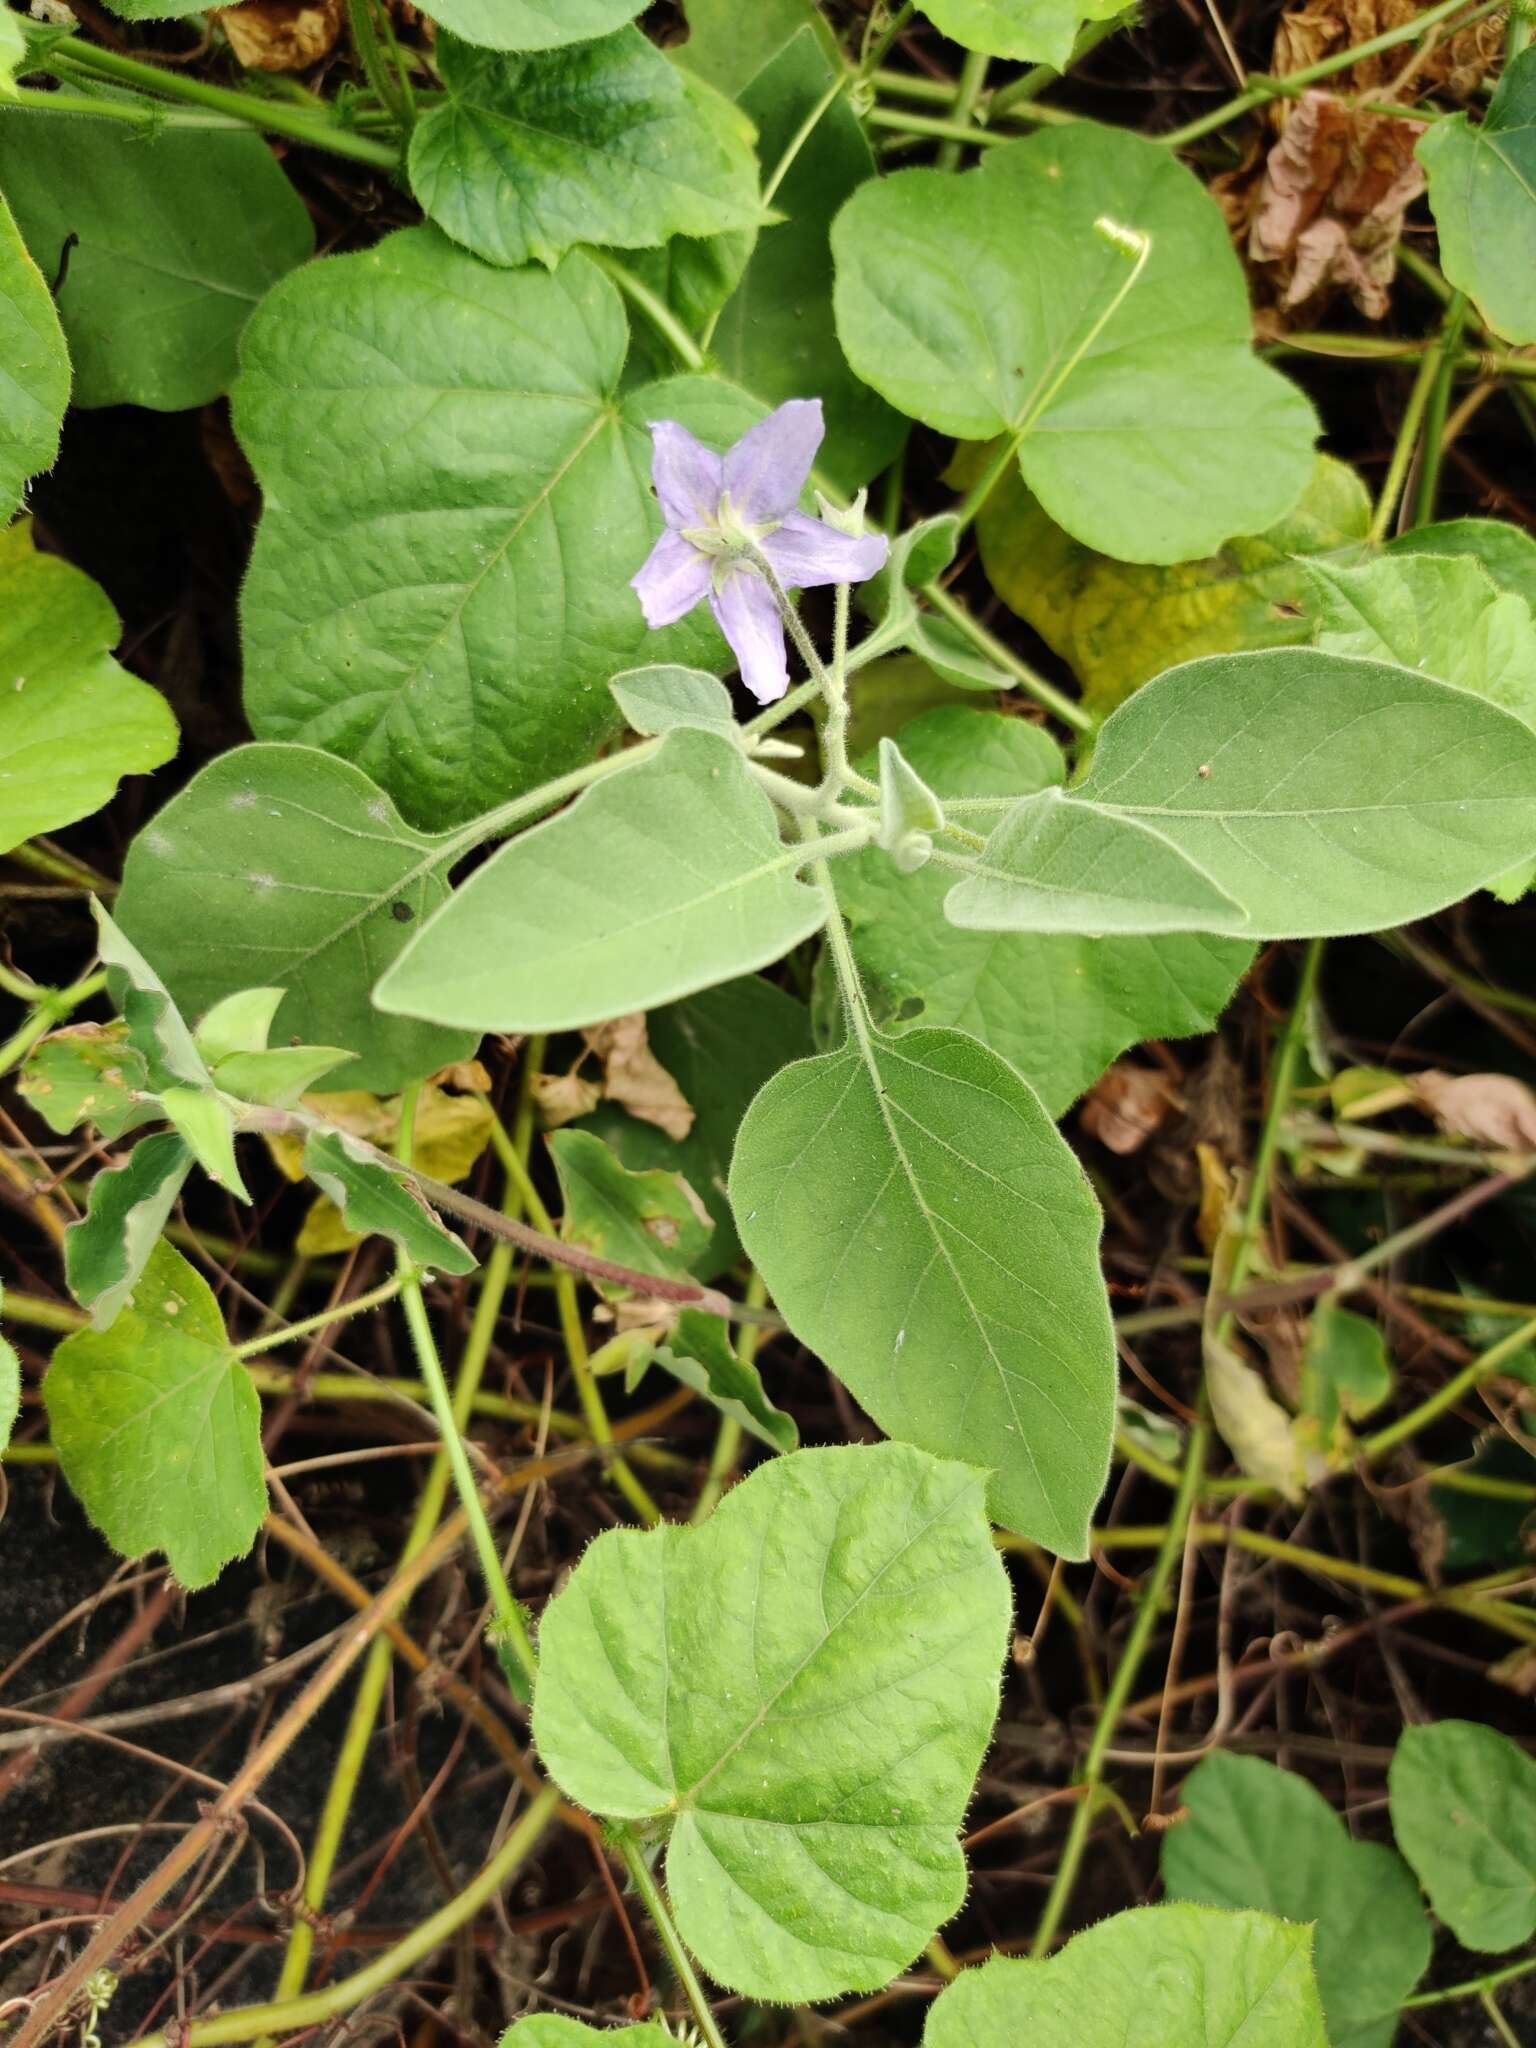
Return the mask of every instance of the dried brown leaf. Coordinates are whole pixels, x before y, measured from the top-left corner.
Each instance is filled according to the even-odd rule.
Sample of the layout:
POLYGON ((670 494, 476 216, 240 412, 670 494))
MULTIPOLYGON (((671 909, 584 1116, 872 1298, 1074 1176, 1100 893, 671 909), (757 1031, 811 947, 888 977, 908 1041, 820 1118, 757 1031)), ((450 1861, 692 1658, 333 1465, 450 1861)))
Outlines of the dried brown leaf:
POLYGON ((1081 1108, 1081 1123, 1086 1133, 1116 1153, 1126 1155, 1137 1152, 1165 1122, 1175 1102, 1168 1078, 1158 1071, 1126 1061, 1114 1063, 1089 1092, 1081 1108))
POLYGON ((650 1051, 644 1012, 634 1012, 585 1029, 582 1034, 590 1051, 604 1064, 603 1095, 638 1118, 656 1125, 676 1141, 688 1136, 696 1115, 673 1078, 650 1051))
POLYGON ((1507 1074, 1487 1073, 1456 1076, 1433 1070, 1405 1077, 1417 1104, 1435 1119, 1442 1129, 1498 1151, 1523 1153, 1536 1152, 1536 1095, 1526 1084, 1507 1074))
POLYGON ((602 1084, 573 1070, 565 1074, 540 1073, 532 1078, 531 1089, 541 1124, 547 1129, 554 1129, 591 1113, 602 1098, 602 1084))
POLYGON ((223 31, 238 62, 245 68, 276 72, 290 72, 305 69, 328 55, 338 39, 344 18, 344 0, 245 0, 245 4, 211 9, 210 14, 223 31))

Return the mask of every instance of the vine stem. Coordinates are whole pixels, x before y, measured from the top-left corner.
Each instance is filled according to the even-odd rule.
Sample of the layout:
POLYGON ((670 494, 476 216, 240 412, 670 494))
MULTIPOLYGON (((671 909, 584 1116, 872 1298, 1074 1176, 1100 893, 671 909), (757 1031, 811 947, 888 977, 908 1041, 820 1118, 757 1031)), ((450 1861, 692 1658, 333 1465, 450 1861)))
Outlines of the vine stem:
POLYGON ((922 595, 932 608, 960 631, 985 658, 1004 668, 1028 694, 1079 735, 1088 736, 1095 730, 1095 721, 1083 708, 1027 665, 975 618, 937 582, 923 586, 922 595))
POLYGON ((1465 294, 1458 291, 1453 297, 1445 315, 1436 349, 1436 370, 1424 415, 1419 471, 1414 494, 1412 522, 1416 526, 1430 522, 1434 517, 1443 453, 1449 399, 1460 358, 1462 335, 1469 309, 1465 294))
POLYGON ((1425 415, 1442 366, 1440 349, 1428 349, 1422 355, 1403 415, 1392 456, 1367 537, 1370 543, 1379 545, 1387 539, 1405 486, 1425 415))
POLYGON ((703 350, 658 295, 606 251, 589 247, 585 252, 626 297, 641 311, 671 348, 686 370, 697 373, 706 369, 706 358, 703 350))
POLYGON ((22 983, 8 972, 0 985, 7 993, 32 1003, 32 1013, 10 1038, 0 1045, 0 1074, 7 1072, 24 1060, 35 1044, 76 1010, 106 988, 107 978, 105 971, 92 972, 64 990, 49 990, 22 983))
POLYGON ((635 1890, 655 1926, 665 1952, 686 1995, 706 2048, 727 2048, 716 2021, 708 1999, 661 1890, 647 1862, 642 1848, 631 1829, 619 1829, 614 1837, 635 1890))
POLYGON ((231 1347, 230 1356, 243 1361, 259 1356, 271 1350, 370 1311, 396 1298, 401 1291, 402 1281, 398 1274, 364 1293, 293 1322, 255 1336, 231 1347))
POLYGON ((1505 1965, 1480 1977, 1412 1996, 1402 2001, 1402 2010, 1421 2009, 1463 1998, 1492 1993, 1505 1984, 1536 1971, 1536 1956, 1529 1956, 1517 1962, 1505 1965))

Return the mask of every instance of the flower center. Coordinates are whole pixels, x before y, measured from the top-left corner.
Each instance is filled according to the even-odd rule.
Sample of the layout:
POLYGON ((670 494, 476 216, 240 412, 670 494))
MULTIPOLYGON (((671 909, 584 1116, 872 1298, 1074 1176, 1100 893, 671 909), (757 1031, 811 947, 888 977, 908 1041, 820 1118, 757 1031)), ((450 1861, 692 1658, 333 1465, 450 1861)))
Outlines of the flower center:
POLYGON ((730 492, 723 492, 711 522, 703 525, 681 530, 683 538, 700 552, 717 560, 721 568, 749 553, 767 536, 776 530, 783 521, 773 520, 755 524, 746 520, 732 502, 730 492))

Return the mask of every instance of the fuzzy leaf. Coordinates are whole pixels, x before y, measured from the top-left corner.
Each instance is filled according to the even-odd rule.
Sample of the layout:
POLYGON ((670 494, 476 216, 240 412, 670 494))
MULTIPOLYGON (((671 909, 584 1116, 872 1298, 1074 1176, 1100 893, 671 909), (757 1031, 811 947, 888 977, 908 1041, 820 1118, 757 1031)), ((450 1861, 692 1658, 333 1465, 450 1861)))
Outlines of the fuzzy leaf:
POLYGON ((371 1004, 371 984, 448 894, 443 843, 406 825, 386 794, 360 770, 312 747, 257 745, 236 748, 212 761, 139 833, 129 850, 115 909, 122 926, 153 958, 184 1011, 196 1016, 259 977, 287 990, 273 1026, 277 1039, 347 1047, 357 1058, 332 1076, 333 1086, 394 1090, 474 1051, 475 1036, 380 1014, 371 1004))
POLYGON ((0 533, 0 853, 91 814, 109 801, 123 776, 151 771, 176 753, 177 723, 160 692, 125 672, 110 655, 120 635, 119 618, 99 586, 64 560, 35 551, 29 522, 22 520, 0 533))
POLYGON ((19 1091, 54 1132, 66 1133, 88 1122, 109 1141, 156 1114, 144 1056, 128 1041, 126 1026, 118 1020, 107 1026, 91 1023, 66 1027, 46 1035, 30 1052, 19 1083, 19 1091))
POLYGON ((656 1362, 678 1380, 698 1392, 743 1429, 779 1453, 793 1452, 799 1442, 799 1431, 794 1419, 776 1406, 766 1392, 758 1367, 739 1358, 724 1320, 702 1311, 684 1308, 666 1342, 655 1353, 656 1362))
POLYGON ((667 1883, 681 1935, 715 1979, 754 1998, 801 2001, 885 1984, 962 1903, 966 1871, 956 1835, 992 1727, 1009 1618, 1008 1587, 983 1516, 981 1475, 901 1445, 808 1450, 766 1463, 730 1492, 702 1527, 606 1532, 592 1544, 542 1620, 533 1727, 540 1755, 565 1791, 597 1814, 668 1824, 667 1883))
POLYGON ((677 2037, 659 2023, 614 2029, 590 2027, 581 2022, 558 2015, 545 2014, 532 2016, 518 2021, 501 2035, 499 2048, 583 2048, 583 2044, 612 2044, 612 2048, 677 2048, 677 2037))
POLYGON ((805 850, 782 845, 773 811, 736 746, 719 735, 685 728, 668 733, 656 754, 595 784, 569 810, 513 840, 475 874, 417 936, 374 992, 384 1011, 502 1031, 544 1031, 575 1028, 662 1003, 771 963, 820 926, 825 909, 818 891, 794 879, 805 850))
POLYGON ((1256 1912, 1225 1913, 1195 1906, 1165 1905, 1120 1912, 1078 1933, 1057 1956, 1038 1962, 995 1956, 979 1969, 967 1969, 933 2002, 923 2036, 923 2048, 1002 2048, 1003 2043, 1026 2042, 1034 2048, 1198 2048, 1328 2048, 1311 1960, 1311 1931, 1256 1912))
POLYGON ((71 368, 64 336, 48 285, 27 249, 4 196, 0 190, 0 524, 17 509, 30 478, 51 467, 57 453, 61 423, 70 394, 71 368))
POLYGON ((962 175, 912 169, 861 187, 833 224, 837 329, 853 369, 902 410, 943 432, 974 439, 1023 434, 1017 459, 1025 481, 1054 519, 1081 541, 1128 562, 1174 562, 1210 553, 1234 535, 1264 530, 1297 503, 1312 469, 1315 420, 1303 395, 1251 353, 1248 291, 1218 206, 1171 152, 1140 136, 1080 122, 989 150, 981 166, 962 175), (1127 280, 1127 256, 1094 229, 1104 216, 1151 236, 1151 256, 1125 298, 1093 334, 1127 280))
POLYGON ((267 497, 243 599, 247 710, 258 737, 324 746, 376 778, 416 826, 457 823, 586 761, 619 721, 602 679, 645 657, 715 667, 724 646, 703 609, 664 633, 650 634, 628 584, 662 525, 650 484, 649 420, 673 417, 717 448, 730 443, 763 414, 757 401, 717 378, 685 376, 618 395, 628 330, 618 291, 579 253, 551 272, 493 270, 427 227, 393 233, 374 248, 312 264, 270 293, 244 337, 235 421, 267 497))
POLYGON ((305 1140, 304 1170, 341 1213, 346 1228, 364 1235, 377 1234, 390 1237, 416 1266, 438 1272, 461 1274, 474 1270, 477 1261, 455 1234, 443 1227, 397 1171, 373 1156, 344 1131, 312 1131, 305 1140))
POLYGON ((1522 528, 1500 520, 1468 517, 1409 529, 1389 542, 1385 551, 1388 557, 1424 553, 1442 556, 1467 556, 1477 561, 1499 589, 1521 596, 1536 610, 1536 539, 1522 528))
POLYGON ((753 226, 758 216, 757 182, 748 124, 708 87, 687 78, 634 27, 610 35, 527 56, 503 55, 440 33, 435 56, 448 96, 424 114, 411 134, 408 161, 412 189, 426 212, 454 239, 492 263, 515 267, 534 259, 552 267, 566 250, 582 242, 630 248, 660 245, 672 234, 705 235, 753 226))
POLYGON ((91 408, 128 402, 171 412, 203 404, 227 391, 235 373, 237 341, 248 316, 272 284, 312 255, 315 236, 309 213, 262 136, 168 128, 151 136, 111 120, 47 118, 0 107, 0 180, 28 247, 47 276, 57 274, 67 238, 76 237, 56 300, 74 366, 73 403, 91 408))
POLYGON ((1475 1951, 1500 1952, 1525 1944, 1536 1931, 1536 1764, 1513 1740, 1493 1728, 1468 1721, 1446 1720, 1403 1730, 1389 1771, 1392 1829, 1437 1914, 1463 1946, 1475 1951))
POLYGON ((267 1505, 258 1395, 244 1366, 232 1355, 219 1308, 206 1281, 163 1239, 152 1250, 129 1301, 108 1331, 79 1331, 59 1344, 43 1386, 50 1429, 66 1479, 110 1544, 127 1557, 161 1549, 180 1584, 192 1590, 213 1582, 224 1564, 250 1550, 267 1505))
POLYGON ((1269 1912, 1314 1926, 1317 1980, 1333 2048, 1389 2048, 1397 2032, 1397 2010, 1428 1965, 1433 1937, 1411 1877, 1399 1856, 1381 1844, 1353 1840, 1340 1816, 1305 1779, 1259 1759, 1218 1753, 1205 1758, 1185 1781, 1182 1798, 1189 1815, 1163 1837, 1162 1873, 1170 1899, 1269 1912))
POLYGON ((992 1470, 989 1500, 995 1519, 1067 1557, 1086 1556, 1089 1513, 1104 1483, 1111 1441, 1116 1373, 1107 1305, 1098 1265, 1100 1214, 1080 1167, 1037 1098, 1005 1061, 962 1032, 924 1029, 900 1038, 872 1034, 866 1058, 858 1042, 784 1069, 763 1089, 742 1124, 731 1174, 731 1199, 744 1246, 796 1335, 813 1348, 889 1435, 992 1470))
POLYGON ((626 671, 610 679, 609 689, 632 731, 651 736, 683 726, 734 736, 738 729, 730 694, 722 682, 701 670, 659 664, 626 671))
POLYGON ((1438 230, 1440 264, 1448 280, 1471 297, 1488 325, 1513 343, 1536 342, 1536 51, 1525 49, 1506 66, 1480 123, 1461 112, 1432 123, 1420 137, 1415 151, 1428 179, 1429 202, 1438 230))

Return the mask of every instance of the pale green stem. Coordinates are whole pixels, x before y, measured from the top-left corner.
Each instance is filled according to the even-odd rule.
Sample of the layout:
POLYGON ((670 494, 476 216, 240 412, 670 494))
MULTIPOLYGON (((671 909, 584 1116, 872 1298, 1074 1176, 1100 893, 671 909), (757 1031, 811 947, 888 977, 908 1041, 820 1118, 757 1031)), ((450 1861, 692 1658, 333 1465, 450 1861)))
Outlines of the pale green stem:
POLYGON ((1421 2009, 1496 1990, 1505 1984, 1536 1971, 1536 1954, 1501 1967, 1484 1975, 1410 1997, 1402 2002, 1402 2010, 1421 2009))
POLYGON ((1409 471, 1422 422, 1440 370, 1441 360, 1438 350, 1429 350, 1421 359, 1407 402, 1387 474, 1382 487, 1367 538, 1372 544, 1381 544, 1388 538, 1409 471))
MULTIPOLYGON (((723 1414, 703 1485, 690 1520, 695 1525, 703 1523, 713 1511, 738 1463, 743 1437, 742 1427, 734 1418, 723 1414)), ((737 1333, 737 1356, 745 1367, 752 1368, 763 1333, 760 1326, 744 1323, 737 1333)), ((760 1274, 754 1269, 749 1277, 744 1298, 750 1306, 761 1307, 766 1303, 767 1290, 760 1274)))
POLYGON ((107 983, 106 973, 98 971, 84 977, 65 990, 30 989, 25 999, 33 1004, 32 1014, 0 1047, 0 1074, 4 1074, 23 1061, 38 1042, 78 1008, 104 990, 107 983))
POLYGON ((688 2000, 705 2048, 727 2048, 696 1970, 672 1918, 671 1912, 632 1829, 620 1828, 614 1836, 636 1892, 655 1927, 667 1957, 688 2000))
POLYGON ((1080 706, 1031 668, 937 583, 930 583, 922 589, 923 598, 941 615, 965 635, 985 658, 1006 670, 1025 691, 1077 733, 1087 736, 1095 730, 1095 722, 1080 706))
POLYGON ((583 250, 589 260, 595 262, 620 290, 641 311, 667 343, 687 371, 698 373, 707 367, 703 350, 662 299, 629 270, 606 251, 588 246, 583 250))
POLYGON ((365 1293, 336 1304, 300 1320, 266 1332, 231 1347, 231 1357, 242 1360, 252 1358, 325 1329, 340 1322, 370 1311, 397 1297, 404 1283, 398 1274, 365 1293))
MULTIPOLYGON (((972 128, 977 103, 984 89, 990 62, 989 56, 983 52, 971 50, 965 55, 951 117, 963 133, 972 128)), ((955 171, 959 166, 965 141, 960 137, 950 137, 943 142, 935 158, 935 167, 942 171, 955 171)))

